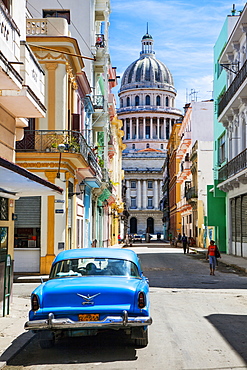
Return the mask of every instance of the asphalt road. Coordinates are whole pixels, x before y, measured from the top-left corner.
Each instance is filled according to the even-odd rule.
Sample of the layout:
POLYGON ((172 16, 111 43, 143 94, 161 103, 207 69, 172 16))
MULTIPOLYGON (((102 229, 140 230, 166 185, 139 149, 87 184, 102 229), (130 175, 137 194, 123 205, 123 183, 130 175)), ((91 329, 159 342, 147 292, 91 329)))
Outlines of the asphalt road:
MULTIPOLYGON (((160 245, 139 245, 135 244, 133 249, 139 254, 145 275, 149 277, 150 285, 151 313, 154 321, 149 330, 149 345, 143 349, 137 349, 130 346, 126 338, 117 334, 103 333, 95 337, 90 337, 66 339, 59 341, 54 348, 46 350, 40 350, 36 338, 4 369, 26 370, 61 369, 105 369, 109 370, 136 369, 175 370, 185 369, 189 370, 210 369, 247 369, 247 291, 247 276, 238 274, 233 270, 220 265, 215 276, 210 276, 208 262, 200 256, 184 255, 180 249, 172 248, 164 248, 160 245)), ((18 284, 15 295, 26 296, 34 284, 18 284)))

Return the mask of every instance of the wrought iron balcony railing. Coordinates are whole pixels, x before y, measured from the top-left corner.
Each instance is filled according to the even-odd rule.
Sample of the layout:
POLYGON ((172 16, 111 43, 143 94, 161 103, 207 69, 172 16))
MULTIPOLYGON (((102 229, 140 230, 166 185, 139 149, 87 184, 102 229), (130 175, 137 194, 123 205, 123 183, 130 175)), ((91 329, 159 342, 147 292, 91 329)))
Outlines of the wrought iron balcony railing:
POLYGON ((104 107, 104 96, 102 95, 94 95, 93 98, 93 105, 94 109, 103 109, 104 107))
POLYGON ((247 77, 247 59, 237 74, 235 78, 232 82, 228 89, 222 97, 220 101, 219 100, 218 111, 218 116, 222 113, 224 109, 230 101, 231 99, 240 87, 247 77))
POLYGON ((187 189, 185 195, 187 201, 188 201, 194 198, 198 198, 198 192, 196 188, 194 187, 190 187, 192 188, 187 189))
POLYGON ((62 151, 72 153, 80 153, 89 163, 98 175, 102 177, 101 169, 98 163, 95 155, 91 149, 88 145, 85 139, 81 133, 77 131, 67 130, 25 130, 24 138, 16 143, 16 152, 60 152, 61 150, 61 144, 65 144, 62 151))
POLYGON ((243 170, 247 168, 247 149, 246 149, 243 151, 235 157, 224 166, 218 171, 218 179, 221 183, 222 182, 233 176, 243 170))

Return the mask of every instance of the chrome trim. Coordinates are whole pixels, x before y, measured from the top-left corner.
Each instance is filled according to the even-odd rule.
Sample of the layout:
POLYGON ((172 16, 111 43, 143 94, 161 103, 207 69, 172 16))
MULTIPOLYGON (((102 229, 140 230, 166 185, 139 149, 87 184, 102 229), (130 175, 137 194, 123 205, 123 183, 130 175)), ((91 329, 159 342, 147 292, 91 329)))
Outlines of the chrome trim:
POLYGON ((100 321, 89 321, 85 322, 81 321, 74 321, 68 318, 62 318, 56 319, 52 313, 48 314, 48 319, 29 321, 25 322, 24 328, 27 330, 41 330, 72 329, 86 329, 114 328, 124 328, 138 326, 144 326, 152 324, 152 318, 148 316, 128 317, 127 311, 123 311, 123 316, 107 316, 104 320, 100 321))

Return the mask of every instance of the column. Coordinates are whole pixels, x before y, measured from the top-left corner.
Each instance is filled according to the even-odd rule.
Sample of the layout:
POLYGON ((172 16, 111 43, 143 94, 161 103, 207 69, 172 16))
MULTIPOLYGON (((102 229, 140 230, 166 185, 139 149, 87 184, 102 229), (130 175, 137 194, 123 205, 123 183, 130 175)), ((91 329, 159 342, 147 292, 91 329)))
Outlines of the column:
POLYGON ((139 138, 139 119, 140 118, 136 117, 136 137, 137 141, 139 138))
POLYGON ((140 209, 141 209, 141 180, 138 180, 137 183, 137 208, 140 209))
POLYGON ((146 209, 147 207, 147 181, 145 180, 143 180, 143 199, 142 197, 143 201, 143 209, 146 209))
POLYGON ((160 139, 160 119, 161 118, 157 117, 157 138, 160 139))
POLYGON ((48 94, 47 105, 48 125, 48 129, 51 130, 55 130, 56 126, 56 103, 55 98, 58 96, 55 94, 56 78, 56 70, 58 66, 58 63, 46 63, 45 66, 48 71, 48 80, 47 78, 48 84, 48 90, 47 88, 48 94))
POLYGON ((130 118, 130 141, 133 137, 132 132, 132 118, 130 118))
POLYGON ((150 117, 150 139, 153 139, 153 117, 150 117))
POLYGON ((154 209, 158 209, 158 185, 157 180, 154 180, 154 209))
POLYGON ((129 208, 130 206, 130 181, 128 180, 126 180, 126 203, 129 208))
POLYGON ((124 123, 124 138, 126 141, 127 137, 127 130, 126 119, 123 119, 124 123))

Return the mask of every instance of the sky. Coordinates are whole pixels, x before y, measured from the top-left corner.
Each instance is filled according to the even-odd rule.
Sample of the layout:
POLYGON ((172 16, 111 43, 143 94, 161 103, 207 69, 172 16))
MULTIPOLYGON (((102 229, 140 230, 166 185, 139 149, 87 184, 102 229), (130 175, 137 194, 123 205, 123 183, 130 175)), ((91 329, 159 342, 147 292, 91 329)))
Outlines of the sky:
MULTIPOLYGON (((186 102, 193 100, 199 101, 212 99, 213 81, 213 48, 227 15, 231 15, 231 11, 235 3, 236 15, 244 8, 245 1, 234 2, 226 0, 122 0, 111 0, 111 9, 109 43, 112 66, 117 67, 117 75, 121 77, 126 68, 135 60, 139 58, 141 49, 141 40, 146 31, 148 22, 148 29, 154 40, 154 48, 156 58, 164 63, 172 73, 177 94, 175 106, 182 110, 186 102)), ((116 95, 120 87, 120 79, 118 79, 119 86, 113 90, 116 95)))

